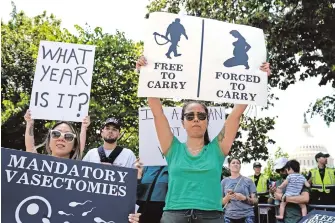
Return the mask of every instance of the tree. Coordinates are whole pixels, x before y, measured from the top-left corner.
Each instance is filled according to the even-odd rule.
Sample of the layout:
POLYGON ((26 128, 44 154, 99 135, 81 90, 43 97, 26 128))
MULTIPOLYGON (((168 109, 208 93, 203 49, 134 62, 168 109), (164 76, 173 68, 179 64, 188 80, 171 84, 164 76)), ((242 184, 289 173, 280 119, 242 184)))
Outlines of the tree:
MULTIPOLYGON (((134 71, 135 63, 142 50, 142 44, 126 39, 123 33, 118 32, 114 35, 103 33, 101 28, 97 27, 93 30, 89 27, 83 28, 76 26, 78 37, 60 27, 61 21, 56 19, 54 15, 47 16, 46 12, 32 18, 27 17, 23 12, 15 13, 12 18, 7 24, 1 21, 1 42, 2 81, 1 86, 2 102, 1 106, 2 116, 1 132, 2 136, 2 147, 24 149, 24 138, 25 124, 23 116, 28 108, 39 44, 40 40, 45 40, 96 45, 95 61, 94 66, 89 113, 91 117, 91 125, 88 131, 87 148, 92 148, 101 143, 99 131, 104 120, 108 117, 113 116, 120 117, 123 123, 122 131, 124 135, 120 142, 138 153, 138 108, 145 105, 145 99, 137 97, 138 74, 134 71)), ((35 120, 35 136, 37 143, 41 143, 52 122, 41 120, 35 120)), ((80 130, 80 122, 75 124, 80 130)))
POLYGON ((281 148, 282 147, 278 147, 274 154, 274 156, 268 159, 267 164, 267 165, 264 170, 264 174, 268 176, 270 180, 271 179, 274 180, 278 180, 280 177, 280 175, 274 171, 273 166, 274 168, 274 161, 279 158, 282 157, 289 158, 289 157, 288 153, 283 152, 281 148))
MULTIPOLYGON (((119 143, 129 147, 138 153, 138 108, 145 106, 145 100, 137 97, 138 74, 134 72, 135 62, 142 50, 142 44, 133 42, 126 39, 123 33, 118 32, 114 35, 106 34, 98 27, 92 30, 88 27, 84 28, 77 26, 78 36, 72 34, 60 27, 61 22, 52 15, 43 14, 29 19, 24 13, 13 13, 14 17, 7 24, 1 23, 2 31, 2 104, 2 146, 10 148, 24 149, 24 133, 25 125, 23 116, 28 107, 37 55, 39 40, 46 40, 97 45, 96 50, 91 93, 90 106, 91 125, 88 131, 87 148, 93 148, 100 144, 100 136, 99 132, 103 121, 111 115, 121 116, 123 123, 122 130, 125 134, 119 143)), ((274 118, 260 119, 245 117, 242 126, 242 130, 249 130, 246 143, 242 143, 242 131, 237 134, 238 140, 234 143, 232 154, 246 162, 256 159, 268 159, 266 145, 275 142, 265 134, 274 127, 274 118)), ((36 143, 41 143, 52 122, 36 120, 35 129, 36 143)), ((164 105, 171 106, 179 104, 169 100, 164 100, 164 105)), ((77 123, 78 129, 81 124, 77 123)))

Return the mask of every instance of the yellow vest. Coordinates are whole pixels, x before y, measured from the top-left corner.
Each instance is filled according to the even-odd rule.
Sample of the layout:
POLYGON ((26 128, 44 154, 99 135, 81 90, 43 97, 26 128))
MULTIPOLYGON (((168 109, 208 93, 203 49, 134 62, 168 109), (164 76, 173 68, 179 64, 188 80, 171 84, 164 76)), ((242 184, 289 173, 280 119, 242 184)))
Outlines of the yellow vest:
POLYGON ((311 174, 312 186, 311 185, 312 190, 316 190, 320 192, 330 193, 330 189, 333 188, 335 188, 335 183, 334 170, 326 167, 324 176, 323 181, 322 181, 320 173, 318 168, 314 168, 310 170, 311 174))
MULTIPOLYGON (((258 181, 257 188, 256 187, 257 193, 258 195, 268 193, 267 187, 268 177, 263 175, 264 174, 261 174, 258 181)), ((253 182, 255 182, 254 175, 250 176, 250 178, 251 178, 253 182)))

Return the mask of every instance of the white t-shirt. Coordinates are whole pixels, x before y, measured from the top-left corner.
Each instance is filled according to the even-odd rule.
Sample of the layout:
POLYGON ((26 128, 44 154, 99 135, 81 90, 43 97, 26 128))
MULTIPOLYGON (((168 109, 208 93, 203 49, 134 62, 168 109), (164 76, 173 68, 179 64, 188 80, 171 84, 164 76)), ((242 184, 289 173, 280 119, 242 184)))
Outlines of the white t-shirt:
MULTIPOLYGON (((130 168, 135 168, 135 164, 136 158, 134 154, 130 149, 124 148, 123 148, 122 152, 118 155, 113 164, 113 165, 118 166, 130 168)), ((83 161, 91 162, 96 163, 100 163, 100 157, 98 152, 98 148, 94 148, 90 150, 89 150, 85 156, 82 160, 83 161)), ((106 156, 108 157, 113 150, 106 150, 104 149, 106 156)))

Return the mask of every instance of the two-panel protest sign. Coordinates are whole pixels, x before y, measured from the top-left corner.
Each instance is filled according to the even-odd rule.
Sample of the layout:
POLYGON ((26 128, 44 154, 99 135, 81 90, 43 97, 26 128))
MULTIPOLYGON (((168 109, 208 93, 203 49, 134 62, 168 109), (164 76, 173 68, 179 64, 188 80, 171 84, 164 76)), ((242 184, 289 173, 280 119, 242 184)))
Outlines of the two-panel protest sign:
MULTIPOLYGON (((155 127, 152 113, 150 108, 139 108, 139 155, 142 163, 146 166, 161 166, 167 165, 165 158, 161 150, 159 141, 158 140, 155 127)), ((166 116, 170 125, 172 133, 182 142, 186 142, 187 137, 185 129, 183 127, 181 117, 182 107, 164 107, 164 113, 166 116)), ((210 139, 216 137, 223 127, 225 119, 225 111, 223 107, 208 107, 209 111, 208 118, 209 118, 208 131, 210 139)))
POLYGON ((93 68, 95 51, 95 46, 45 41, 41 41, 40 43, 36 67, 30 103, 30 108, 33 119, 58 120, 81 122, 88 113, 93 68))
POLYGON ((112 222, 119 223, 128 222, 128 215, 135 212, 137 177, 137 171, 134 169, 105 165, 67 159, 62 159, 49 156, 2 148, 1 151, 1 190, 2 194, 1 199, 1 222, 8 222, 25 223, 32 222, 55 223, 72 223, 76 222, 85 223, 93 223, 112 222))
POLYGON ((266 59, 266 50, 263 30, 257 28, 190 16, 180 16, 175 14, 156 12, 149 15, 146 37, 144 44, 144 54, 149 64, 141 69, 138 92, 139 97, 152 97, 171 98, 194 99, 218 102, 226 102, 244 104, 265 105, 267 100, 267 74, 259 69, 262 64, 266 59))

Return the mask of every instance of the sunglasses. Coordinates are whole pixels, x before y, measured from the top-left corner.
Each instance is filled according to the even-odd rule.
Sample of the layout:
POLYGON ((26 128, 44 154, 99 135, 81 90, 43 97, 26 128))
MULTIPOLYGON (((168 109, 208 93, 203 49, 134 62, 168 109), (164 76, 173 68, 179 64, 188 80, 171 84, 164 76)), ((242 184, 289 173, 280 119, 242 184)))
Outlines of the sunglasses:
POLYGON ((58 130, 51 130, 50 135, 52 139, 58 139, 62 136, 67 142, 72 142, 76 137, 77 136, 73 133, 69 133, 71 132, 65 133, 61 132, 58 130))
POLYGON ((190 121, 194 120, 195 116, 197 116, 199 120, 201 120, 202 121, 207 119, 207 113, 203 112, 196 112, 198 113, 192 112, 188 112, 190 113, 185 113, 184 116, 187 121, 190 121))

